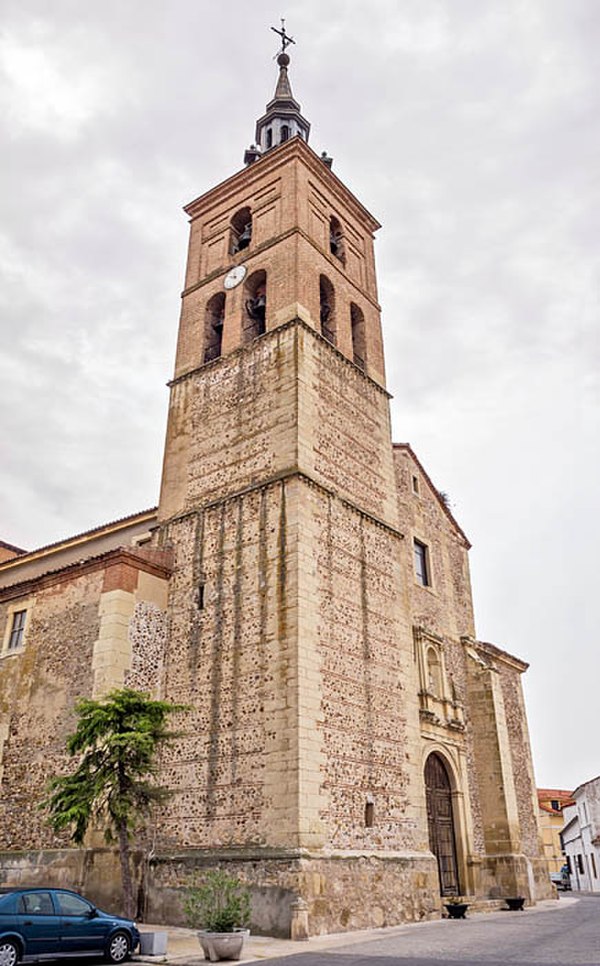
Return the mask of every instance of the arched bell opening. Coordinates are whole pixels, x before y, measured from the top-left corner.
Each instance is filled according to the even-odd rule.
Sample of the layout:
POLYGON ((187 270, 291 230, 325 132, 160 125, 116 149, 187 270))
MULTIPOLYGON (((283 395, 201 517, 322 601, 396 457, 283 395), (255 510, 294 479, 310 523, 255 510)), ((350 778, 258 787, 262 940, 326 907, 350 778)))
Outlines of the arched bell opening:
POLYGON ((335 293, 333 285, 326 276, 321 275, 319 279, 320 309, 320 319, 321 333, 331 344, 336 345, 335 303, 335 293))
POLYGON ((356 366, 364 371, 366 362, 366 348, 365 325, 364 315, 361 309, 355 303, 351 303, 350 310, 352 337, 353 357, 353 361, 356 366))
POLYGON ((290 129, 288 125, 285 124, 281 126, 280 133, 280 143, 284 143, 286 141, 290 138, 290 129))
POLYGON ((247 343, 264 334, 266 330, 267 284, 267 278, 265 270, 260 270, 253 273, 246 281, 244 295, 243 338, 243 342, 247 343))
POLYGON ((235 254, 249 246, 252 238, 252 215, 249 207, 244 207, 235 213, 230 222, 230 254, 235 254))
POLYGON ((206 303, 204 333, 204 345, 203 362, 207 363, 221 356, 222 350, 222 343, 223 327, 225 311, 225 293, 217 293, 206 303))
POLYGON ((344 239, 342 226, 340 222, 335 216, 330 216, 330 248, 331 254, 337 258, 345 265, 346 258, 345 253, 344 239))
POLYGON ((452 783, 447 764, 440 754, 433 752, 427 758, 424 771, 426 794, 427 815, 430 847, 437 861, 441 896, 458 896, 461 892, 456 841, 452 783))

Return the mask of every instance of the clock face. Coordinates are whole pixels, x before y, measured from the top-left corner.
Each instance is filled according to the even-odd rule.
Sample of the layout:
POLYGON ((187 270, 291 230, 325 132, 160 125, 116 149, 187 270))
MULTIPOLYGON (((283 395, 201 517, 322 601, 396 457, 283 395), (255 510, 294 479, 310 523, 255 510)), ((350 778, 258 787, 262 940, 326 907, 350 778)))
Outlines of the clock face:
POLYGON ((225 289, 232 289, 238 285, 245 277, 247 270, 244 265, 238 265, 231 269, 225 277, 223 285, 225 289))

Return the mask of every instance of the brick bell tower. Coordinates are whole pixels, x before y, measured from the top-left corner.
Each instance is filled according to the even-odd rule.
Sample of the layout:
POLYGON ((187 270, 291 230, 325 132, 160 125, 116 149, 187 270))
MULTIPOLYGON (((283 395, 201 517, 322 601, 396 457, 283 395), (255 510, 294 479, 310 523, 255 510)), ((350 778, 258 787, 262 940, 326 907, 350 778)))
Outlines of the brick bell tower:
POLYGON ((256 126, 256 143, 245 152, 245 168, 187 205, 191 231, 165 451, 157 540, 174 548, 176 561, 169 602, 169 643, 165 672, 165 696, 190 706, 185 733, 170 752, 164 776, 174 793, 159 822, 153 895, 156 915, 172 910, 176 892, 198 864, 224 863, 253 886, 253 923, 260 932, 295 936, 423 918, 439 906, 437 868, 429 850, 421 766, 412 635, 402 578, 401 547, 373 245, 376 220, 308 144, 310 127, 291 92, 284 32, 275 94, 256 126))

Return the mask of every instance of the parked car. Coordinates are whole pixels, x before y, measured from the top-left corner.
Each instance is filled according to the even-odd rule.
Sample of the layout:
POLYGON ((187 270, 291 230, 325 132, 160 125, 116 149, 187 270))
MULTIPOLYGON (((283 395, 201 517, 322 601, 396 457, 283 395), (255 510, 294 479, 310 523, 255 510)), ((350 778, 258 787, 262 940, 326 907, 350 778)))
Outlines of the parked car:
POLYGON ((559 872, 551 873, 550 876, 551 880, 559 891, 567 891, 571 890, 570 875, 566 866, 559 872))
POLYGON ((49 888, 1 888, 0 893, 0 966, 16 966, 17 963, 84 955, 101 955, 112 964, 122 964, 138 945, 140 936, 135 922, 101 911, 81 895, 68 890, 49 888))

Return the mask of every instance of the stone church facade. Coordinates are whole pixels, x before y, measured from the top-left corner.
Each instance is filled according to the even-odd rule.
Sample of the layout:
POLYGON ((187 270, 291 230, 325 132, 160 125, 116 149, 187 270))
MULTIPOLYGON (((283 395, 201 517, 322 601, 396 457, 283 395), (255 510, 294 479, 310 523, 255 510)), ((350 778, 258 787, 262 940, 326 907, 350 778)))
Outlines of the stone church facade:
POLYGON ((533 902, 550 894, 537 817, 537 801, 521 682, 527 664, 476 637, 469 575, 468 540, 409 445, 392 443, 373 243, 379 224, 308 144, 309 127, 290 91, 287 54, 281 53, 278 84, 241 170, 185 207, 191 227, 159 506, 30 553, 0 542, 0 884, 18 881, 68 884, 105 903, 119 903, 118 873, 113 853, 92 836, 85 850, 52 833, 38 807, 48 777, 66 770, 65 739, 74 726, 73 703, 127 685, 189 706, 175 723, 182 735, 160 758, 161 780, 174 794, 137 838, 136 867, 141 911, 150 920, 181 921, 182 890, 195 871, 217 863, 236 872, 252 886, 254 927, 261 932, 294 936, 397 923, 439 915, 444 896, 460 894, 482 905, 516 894, 533 902))

